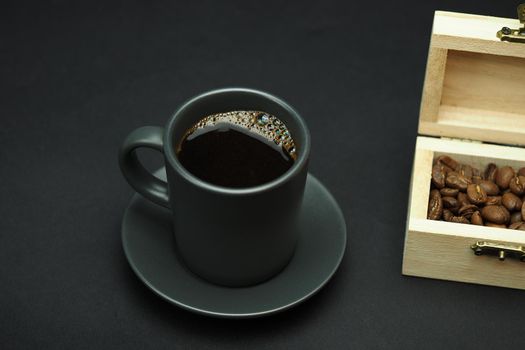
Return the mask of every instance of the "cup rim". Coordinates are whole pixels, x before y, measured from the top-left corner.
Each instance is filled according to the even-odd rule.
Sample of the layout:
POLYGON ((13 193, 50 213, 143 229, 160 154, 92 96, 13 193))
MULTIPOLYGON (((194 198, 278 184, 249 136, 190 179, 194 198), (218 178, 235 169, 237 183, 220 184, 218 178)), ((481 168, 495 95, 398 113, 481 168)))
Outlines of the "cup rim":
POLYGON ((168 122, 164 134, 164 152, 166 160, 173 169, 178 172, 180 176, 190 183, 196 186, 215 193, 231 195, 250 195, 260 193, 282 185, 300 173, 306 165, 309 157, 310 149, 310 134, 307 125, 296 110, 283 100, 269 93, 254 89, 239 87, 230 87, 211 90, 198 95, 189 99, 178 108, 168 122), (260 185, 243 188, 235 188, 216 185, 201 179, 197 177, 184 168, 176 156, 174 148, 171 144, 172 136, 174 132, 174 124, 177 118, 186 108, 199 101, 213 95, 225 93, 237 93, 240 92, 248 93, 257 95, 279 105, 289 113, 290 117, 294 119, 299 128, 303 141, 299 155, 290 169, 271 181, 260 185))

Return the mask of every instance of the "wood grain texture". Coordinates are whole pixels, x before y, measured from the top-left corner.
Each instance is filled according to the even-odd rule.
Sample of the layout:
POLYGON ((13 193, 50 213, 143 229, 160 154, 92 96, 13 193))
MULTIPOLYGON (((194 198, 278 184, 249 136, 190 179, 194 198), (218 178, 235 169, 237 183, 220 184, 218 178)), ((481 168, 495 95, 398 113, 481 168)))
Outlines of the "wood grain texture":
POLYGON ((443 87, 443 82, 445 73, 445 69, 447 61, 447 54, 448 50, 434 47, 430 47, 427 62, 427 68, 425 76, 425 83, 424 83, 422 100, 427 102, 421 104, 420 117, 420 121, 436 122, 438 117, 443 87))
POLYGON ((492 256, 475 256, 469 246, 479 241, 488 241, 516 245, 525 245, 525 232, 520 231, 436 221, 426 219, 430 186, 430 176, 433 159, 442 154, 452 155, 457 160, 483 169, 490 161, 500 166, 509 165, 517 168, 525 165, 525 149, 515 147, 424 137, 419 136, 417 140, 410 191, 410 196, 403 263, 403 274, 417 276, 507 287, 525 289, 525 263, 508 259, 503 262, 492 256))
POLYGON ((500 119, 506 116, 502 121, 507 128, 512 128, 514 123, 519 123, 520 128, 525 126, 525 69, 525 59, 521 58, 491 55, 460 51, 450 50, 447 59, 441 105, 460 108, 459 117, 466 116, 471 118, 468 122, 480 122, 485 123, 490 122, 489 127, 498 128, 500 119), (489 112, 492 117, 489 121, 486 117, 480 116, 478 112, 489 112))
POLYGON ((503 26, 519 26, 518 20, 493 17, 469 15, 437 11, 435 16, 420 113, 419 133, 425 135, 444 136, 507 144, 525 145, 525 44, 501 42, 494 34, 503 26), (493 51, 472 44, 480 40, 491 47, 496 47, 493 51))
POLYGON ((411 218, 426 219, 427 215, 431 176, 431 171, 434 155, 434 151, 427 149, 418 149, 416 145, 416 150, 414 158, 414 164, 411 184, 409 212, 409 220, 411 218))

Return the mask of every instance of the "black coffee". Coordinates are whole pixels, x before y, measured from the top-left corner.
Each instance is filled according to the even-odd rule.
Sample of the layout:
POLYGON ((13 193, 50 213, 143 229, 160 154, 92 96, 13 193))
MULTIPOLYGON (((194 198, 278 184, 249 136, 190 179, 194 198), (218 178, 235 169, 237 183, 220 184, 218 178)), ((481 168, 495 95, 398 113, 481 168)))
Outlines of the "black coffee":
POLYGON ((287 171, 293 164, 296 158, 296 150, 294 142, 284 123, 274 116, 260 111, 233 111, 206 116, 190 128, 179 143, 176 150, 178 158, 184 167, 194 175, 203 180, 219 186, 239 188, 257 186, 268 182, 278 177, 287 171))

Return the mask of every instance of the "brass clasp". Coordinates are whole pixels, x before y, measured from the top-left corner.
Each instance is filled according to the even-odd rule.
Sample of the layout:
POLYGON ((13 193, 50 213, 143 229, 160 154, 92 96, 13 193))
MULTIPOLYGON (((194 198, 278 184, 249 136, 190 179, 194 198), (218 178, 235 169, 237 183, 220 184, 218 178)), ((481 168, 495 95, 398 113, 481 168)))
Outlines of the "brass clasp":
POLYGON ((512 29, 507 27, 503 27, 502 29, 497 32, 497 37, 502 41, 525 43, 525 3, 523 3, 517 7, 518 17, 520 21, 524 26, 521 28, 516 29, 512 29))
POLYGON ((515 246, 489 242, 485 241, 479 241, 474 244, 471 247, 475 255, 494 255, 498 256, 499 260, 503 261, 508 257, 519 259, 520 261, 525 262, 525 247, 521 246, 515 246))

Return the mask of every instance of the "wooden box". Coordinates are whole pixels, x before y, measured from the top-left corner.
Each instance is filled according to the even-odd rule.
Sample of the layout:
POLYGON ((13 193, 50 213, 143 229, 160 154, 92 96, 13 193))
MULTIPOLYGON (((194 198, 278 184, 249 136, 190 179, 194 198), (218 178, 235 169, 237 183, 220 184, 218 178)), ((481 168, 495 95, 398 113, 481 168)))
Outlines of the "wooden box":
POLYGON ((438 221, 427 220, 427 215, 433 158, 446 153, 459 161, 483 169, 491 161, 499 166, 508 165, 518 168, 525 166, 525 149, 521 148, 525 143, 525 43, 499 41, 496 34, 502 27, 519 28, 521 23, 516 19, 510 19, 437 11, 435 14, 422 99, 418 132, 411 181, 402 273, 408 275, 489 285, 525 289, 525 263, 518 259, 508 258, 502 261, 496 256, 486 255, 476 256, 471 246, 481 241, 515 249, 525 249, 525 231, 496 228, 438 221))

